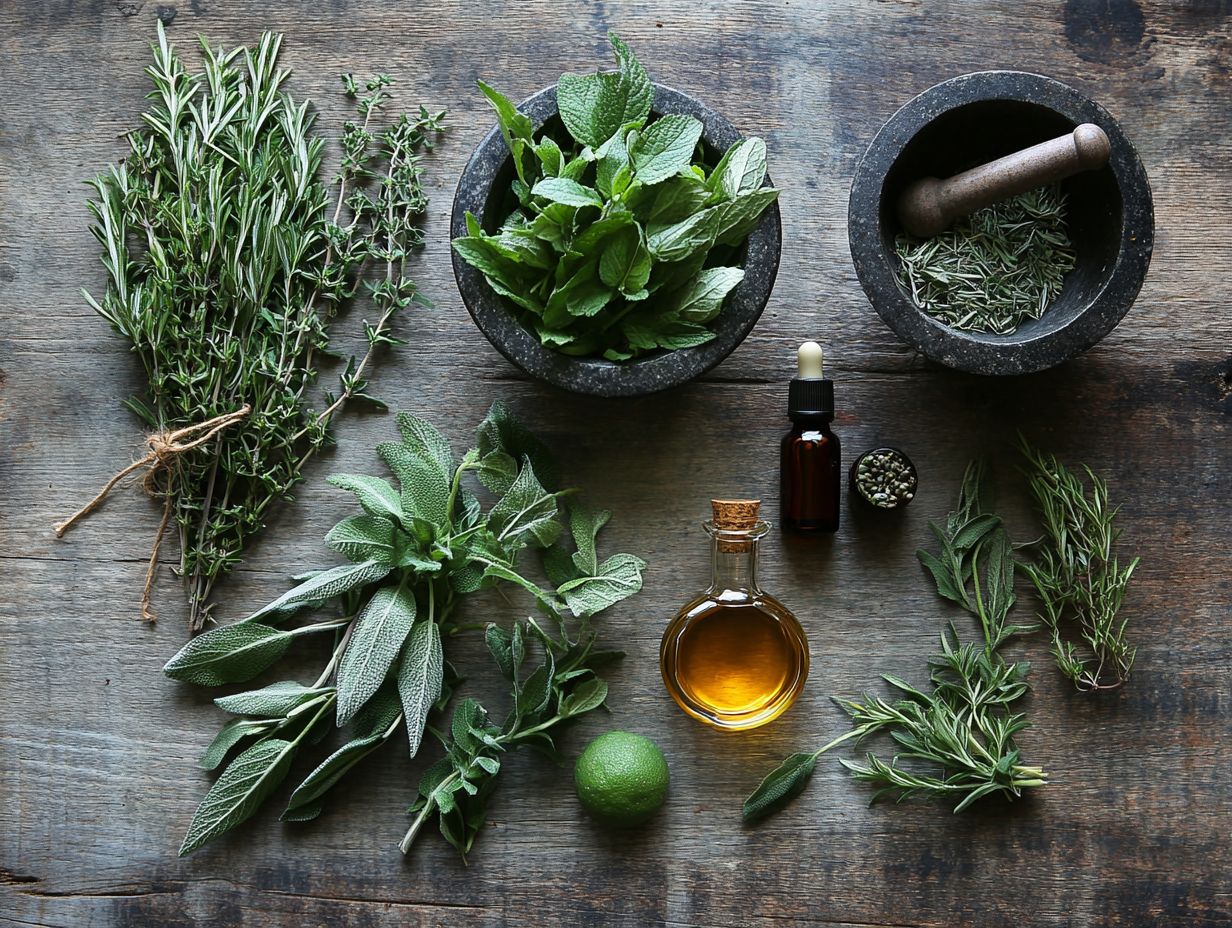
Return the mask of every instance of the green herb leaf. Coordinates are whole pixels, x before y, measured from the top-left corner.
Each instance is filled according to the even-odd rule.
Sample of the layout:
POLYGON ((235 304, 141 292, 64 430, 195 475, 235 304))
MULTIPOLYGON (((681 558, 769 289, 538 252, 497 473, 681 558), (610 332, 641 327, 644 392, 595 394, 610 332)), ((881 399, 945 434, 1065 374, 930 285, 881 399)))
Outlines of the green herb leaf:
POLYGON ((270 733, 276 722, 267 720, 233 719, 225 725, 207 748, 200 762, 202 769, 213 770, 219 766, 233 747, 246 738, 270 733))
POLYGON ((345 725, 378 690, 396 659, 410 633, 416 617, 415 595, 402 583, 392 583, 377 590, 356 618, 349 643, 338 666, 337 679, 337 725, 345 725))
MULTIPOLYGON (((286 616, 306 607, 319 605, 329 600, 367 584, 381 579, 391 572, 391 564, 370 560, 354 564, 345 564, 319 573, 295 587, 249 616, 244 622, 249 623, 268 616, 286 616)), ((195 640, 200 641, 214 632, 210 632, 195 640)))
POLYGON ((326 477, 327 482, 355 494, 362 508, 369 514, 395 522, 401 519, 402 511, 397 491, 385 480, 373 476, 345 474, 337 474, 326 477))
POLYGON ((698 324, 709 322, 720 312, 727 294, 744 279, 744 270, 732 267, 716 267, 703 270, 678 293, 671 307, 682 321, 698 324))
POLYGON ((522 541, 536 528, 553 519, 557 511, 556 496, 547 492, 537 478, 530 457, 524 459, 519 474, 507 493, 492 509, 488 518, 488 527, 501 542, 522 541))
POLYGON ((641 573, 647 562, 630 554, 615 554, 604 561, 595 574, 574 580, 558 588, 558 593, 563 596, 573 614, 579 617, 592 615, 639 591, 643 585, 641 573))
POLYGON ((179 856, 184 856, 248 819, 283 780, 289 768, 296 746, 293 742, 271 738, 257 743, 236 757, 207 793, 195 813, 179 851, 179 856))
POLYGON ((202 686, 214 686, 248 680, 267 669, 285 652, 293 637, 291 633, 248 621, 208 631, 187 643, 164 667, 164 673, 170 678, 202 686))
POLYGON ((757 788, 743 803, 743 817, 746 822, 755 822, 779 810, 806 787, 815 769, 817 758, 814 753, 797 753, 791 755, 765 777, 757 788))
POLYGON ((740 195, 760 188, 766 175, 766 145, 760 138, 748 138, 732 144, 706 182, 708 189, 722 200, 731 200, 740 195))
POLYGON ((410 745, 410 756, 414 758, 420 746, 428 715, 441 692, 444 660, 439 628, 434 622, 423 619, 416 623, 404 647, 398 672, 398 688, 402 703, 410 745))
POLYGON ((270 719, 282 718, 302 704, 326 694, 330 690, 313 687, 306 687, 294 681, 281 681, 260 689, 219 698, 214 700, 216 706, 231 714, 252 716, 270 719))
POLYGON ((395 526, 386 517, 365 514, 342 519, 326 536, 325 541, 330 547, 346 556, 354 562, 372 561, 391 564, 396 561, 395 526))
POLYGON ((697 119, 688 115, 670 114, 661 117, 646 128, 629 148, 629 157, 632 164, 635 177, 646 185, 656 184, 686 169, 690 165, 694 151, 701 137, 703 126, 697 119))
POLYGON ((598 208, 603 207, 603 199, 596 190, 562 177, 543 178, 535 184, 531 191, 533 195, 543 197, 557 203, 577 208, 592 206, 598 208))

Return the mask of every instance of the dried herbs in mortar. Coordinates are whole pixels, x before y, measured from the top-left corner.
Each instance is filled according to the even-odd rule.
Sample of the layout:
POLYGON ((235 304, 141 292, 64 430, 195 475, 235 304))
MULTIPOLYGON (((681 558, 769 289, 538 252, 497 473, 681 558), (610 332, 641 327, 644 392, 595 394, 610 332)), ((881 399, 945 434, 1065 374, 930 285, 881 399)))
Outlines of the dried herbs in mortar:
MULTIPOLYGON (((390 334, 395 315, 422 299, 406 271, 407 259, 422 239, 419 221, 426 206, 419 159, 441 129, 442 114, 401 115, 380 129, 377 124, 391 97, 384 74, 362 85, 346 75, 343 90, 356 102, 357 118, 343 125, 341 168, 331 184, 322 180, 326 140, 317 130, 309 101, 296 102, 285 89, 290 73, 277 65, 282 36, 267 32, 255 48, 216 49, 201 41, 202 71, 190 74, 160 25, 148 72, 154 87, 140 128, 128 133, 129 155, 91 183, 98 196, 90 205, 108 279, 104 294, 85 298, 116 332, 130 340, 148 383, 144 392, 125 403, 151 431, 148 455, 116 476, 146 466, 146 490, 166 501, 161 534, 173 523, 180 542, 179 572, 187 588, 193 629, 203 625, 214 582, 238 562, 250 538, 262 528, 272 503, 296 485, 305 461, 329 442, 329 425, 349 400, 370 401, 367 380, 377 350, 400 343, 390 334), (337 393, 320 395, 316 382, 323 363, 329 363, 328 320, 361 288, 361 276, 370 267, 378 272, 362 285, 373 316, 362 323, 366 352, 346 362, 337 393)), ((158 547, 156 543, 142 606, 146 618, 158 547)), ((115 482, 57 531, 95 506, 115 482)))
POLYGON ((424 824, 435 820, 444 837, 465 856, 481 826, 496 776, 509 754, 524 745, 556 757, 554 735, 563 723, 603 705, 608 687, 595 671, 620 653, 597 650, 590 617, 641 590, 644 561, 630 554, 598 555, 596 537, 611 515, 577 502, 573 490, 547 490, 555 471, 542 445, 497 403, 477 429, 477 444, 458 461, 446 439, 428 422, 404 412, 396 418, 402 438, 376 448, 395 479, 353 474, 332 475, 329 482, 354 494, 362 511, 339 522, 325 538, 348 562, 300 576, 301 583, 241 622, 208 631, 185 646, 164 668, 168 676, 196 685, 217 686, 250 680, 275 665, 295 639, 317 637, 330 641, 323 669, 311 685, 289 680, 215 700, 220 709, 235 715, 206 751, 202 766, 214 770, 242 745, 203 799, 184 838, 181 854, 190 852, 247 820, 284 780, 294 757, 336 727, 350 727, 349 739, 329 755, 290 793, 282 819, 301 822, 321 814, 329 791, 357 764, 404 731, 413 758, 430 730, 444 745, 443 757, 423 773, 402 850, 406 852, 424 824), (460 678, 447 659, 445 642, 461 629, 455 611, 466 596, 501 583, 511 583, 531 593, 541 615, 507 627, 487 622, 485 641, 511 692, 511 709, 497 722, 474 698, 461 699, 444 734, 428 727, 429 715, 447 704, 460 678), (286 627, 295 615, 334 603, 338 616, 286 627), (542 586, 525 576, 527 553, 538 552, 550 586, 542 586), (495 501, 485 506, 466 484, 471 474, 495 501))
POLYGON ((468 212, 467 235, 453 240, 455 253, 484 275, 492 289, 516 307, 522 323, 537 335, 543 345, 566 354, 625 361, 650 351, 682 349, 703 344, 716 337, 711 325, 745 272, 738 264, 740 247, 779 192, 763 185, 766 175, 766 146, 760 138, 748 138, 733 145, 715 166, 706 165, 701 144, 703 124, 691 115, 669 114, 651 117, 654 87, 635 55, 613 33, 610 37, 620 71, 561 77, 555 93, 566 135, 533 134, 531 122, 510 100, 481 81, 479 86, 494 107, 517 174, 511 184, 516 206, 496 230, 487 230, 468 212))

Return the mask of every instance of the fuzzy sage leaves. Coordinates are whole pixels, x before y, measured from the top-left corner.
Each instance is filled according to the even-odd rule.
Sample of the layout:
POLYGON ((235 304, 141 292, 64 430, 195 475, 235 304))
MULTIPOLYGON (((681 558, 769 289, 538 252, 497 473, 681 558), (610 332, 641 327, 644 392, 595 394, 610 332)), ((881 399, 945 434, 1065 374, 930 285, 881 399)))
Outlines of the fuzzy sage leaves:
POLYGON ((557 472, 544 446, 497 402, 477 429, 475 447, 456 460, 447 440, 429 422, 405 412, 396 416, 400 439, 378 447, 392 477, 338 475, 330 482, 353 495, 361 511, 338 522, 325 542, 350 563, 302 574, 299 584, 241 622, 211 630, 190 642, 165 665, 168 677, 210 687, 252 679, 273 666, 296 638, 329 633, 333 650, 313 685, 285 680, 217 699, 218 707, 235 715, 209 747, 202 765, 213 770, 242 747, 208 792, 190 826, 181 851, 186 854, 246 820, 279 786, 298 751, 322 738, 332 726, 351 729, 351 737, 324 760, 294 789, 282 818, 299 822, 322 813, 329 792, 354 767, 405 729, 412 758, 421 747, 431 714, 449 702, 458 678, 446 655, 445 641, 459 629, 452 616, 462 597, 504 581, 529 591, 544 621, 517 624, 511 634, 489 625, 485 638, 513 697, 514 709, 505 727, 494 730, 474 698, 460 702, 447 738, 442 779, 433 782, 421 813, 441 816, 441 831, 465 854, 481 822, 481 801, 500 769, 502 752, 523 744, 551 751, 555 727, 604 703, 608 687, 593 671, 613 654, 595 650, 590 617, 640 590, 645 562, 629 553, 599 558, 596 537, 610 515, 579 503, 568 491, 549 491, 557 472), (298 613, 336 603, 340 617, 289 627, 298 613), (534 552, 552 583, 546 587, 526 577, 524 562, 534 552), (544 660, 528 674, 520 670, 537 646, 544 660), (566 628, 571 613, 579 625, 566 628))

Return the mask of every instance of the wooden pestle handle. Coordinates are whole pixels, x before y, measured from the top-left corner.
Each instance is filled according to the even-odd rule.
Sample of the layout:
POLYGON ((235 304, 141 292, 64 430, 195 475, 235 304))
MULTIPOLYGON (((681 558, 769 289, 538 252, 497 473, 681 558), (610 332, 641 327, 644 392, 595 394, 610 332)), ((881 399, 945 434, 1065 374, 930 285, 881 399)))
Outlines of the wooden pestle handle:
POLYGON ((910 234, 925 238, 939 234, 959 218, 981 208, 1038 187, 1057 182, 1080 172, 1101 168, 1110 156, 1110 142, 1104 131, 1095 124, 1083 123, 1068 134, 1036 145, 942 180, 932 177, 925 177, 910 184, 899 197, 897 213, 900 223, 910 234))

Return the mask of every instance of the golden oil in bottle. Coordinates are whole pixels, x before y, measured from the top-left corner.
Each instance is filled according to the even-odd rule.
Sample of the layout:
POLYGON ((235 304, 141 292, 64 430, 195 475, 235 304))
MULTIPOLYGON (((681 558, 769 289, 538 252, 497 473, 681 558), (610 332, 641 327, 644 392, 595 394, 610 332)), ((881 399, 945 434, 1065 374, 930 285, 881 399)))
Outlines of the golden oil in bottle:
POLYGON ((758 587, 756 575, 758 541, 770 527, 757 519, 759 502, 746 500, 714 500, 714 520, 704 524, 712 539, 712 586, 685 606, 668 626, 661 645, 661 669, 668 692, 687 713, 705 723, 724 730, 746 730, 768 723, 788 709, 803 688, 809 665, 807 639, 799 622, 784 605, 758 587))

